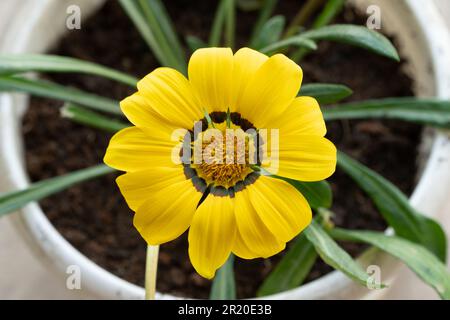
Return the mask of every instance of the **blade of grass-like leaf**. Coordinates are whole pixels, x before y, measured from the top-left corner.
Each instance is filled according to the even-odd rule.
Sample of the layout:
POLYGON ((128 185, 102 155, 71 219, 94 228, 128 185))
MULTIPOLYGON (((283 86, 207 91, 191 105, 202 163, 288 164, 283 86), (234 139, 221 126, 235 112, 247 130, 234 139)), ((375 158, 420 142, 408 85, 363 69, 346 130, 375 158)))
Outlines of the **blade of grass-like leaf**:
POLYGON ((317 252, 325 263, 342 272, 355 281, 366 287, 369 276, 356 261, 335 242, 320 225, 313 220, 309 227, 303 231, 306 237, 314 246, 317 252))
POLYGON ((31 71, 46 72, 69 72, 90 74, 103 77, 126 84, 132 87, 136 87, 138 79, 113 69, 94 63, 73 58, 55 55, 35 54, 0 54, 0 74, 22 73, 31 71))
POLYGON ((231 254, 225 264, 218 270, 216 275, 213 281, 210 294, 210 299, 217 300, 225 300, 236 299, 236 292, 234 274, 233 268, 234 262, 234 256, 231 254))
POLYGON ((226 46, 231 48, 232 49, 234 48, 235 34, 235 0, 227 0, 227 2, 225 12, 225 44, 226 46))
POLYGON ((195 36, 189 35, 187 36, 186 36, 185 40, 191 52, 193 52, 197 50, 198 49, 207 47, 207 44, 201 39, 195 36))
POLYGON ((404 97, 406 98, 392 98, 357 102, 336 106, 338 107, 328 108, 323 110, 324 116, 326 120, 346 119, 375 118, 383 118, 396 119, 414 122, 421 124, 445 128, 450 128, 450 101, 445 101, 436 99, 428 98, 404 97))
POLYGON ((300 27, 305 25, 310 19, 311 15, 315 13, 323 4, 326 0, 308 0, 300 9, 291 22, 285 33, 284 38, 287 38, 297 33, 298 33, 300 27))
POLYGON ((280 49, 286 48, 291 46, 295 46, 309 49, 310 50, 316 50, 317 46, 315 42, 302 36, 295 36, 282 40, 278 41, 259 50, 261 52, 267 54, 276 51, 280 49))
POLYGON ((227 8, 227 1, 229 0, 221 0, 217 7, 213 22, 209 39, 209 46, 212 47, 216 47, 220 45, 221 37, 224 24, 225 20, 225 12, 227 8))
POLYGON ((312 26, 313 30, 329 24, 341 11, 345 3, 345 0, 328 0, 324 7, 322 11, 317 17, 312 26))
POLYGON ((269 45, 275 42, 279 41, 285 25, 285 17, 281 15, 277 15, 269 19, 263 26, 260 32, 254 42, 253 48, 257 50, 269 45))
POLYGON ((51 82, 40 80, 33 80, 20 77, 10 76, 0 76, 0 92, 19 92, 28 93, 36 96, 49 98, 76 103, 97 110, 115 114, 122 114, 117 101, 107 98, 84 92, 80 90, 59 85, 51 82))
POLYGON ((442 261, 446 261, 447 246, 445 233, 437 222, 421 214, 410 205, 406 196, 395 186, 380 175, 351 158, 338 150, 337 164, 343 170, 370 196, 377 208, 391 227, 394 229, 397 235, 417 243, 421 244, 431 251, 442 261))
MULTIPOLYGON (((259 296, 269 295, 295 288, 301 285, 308 275, 315 262, 317 259, 317 253, 313 245, 306 237, 304 233, 300 233, 296 238, 288 249, 286 249, 285 254, 277 265, 265 279, 263 283, 259 288, 257 294, 259 296)), ((327 210, 322 208, 318 208, 316 217, 313 219, 322 226, 330 224, 330 212, 327 210)))
POLYGON ((281 260, 272 271, 265 279, 263 283, 260 287, 257 292, 258 297, 269 295, 295 288, 301 285, 309 273, 317 258, 317 254, 314 247, 302 232, 294 241, 292 245, 287 251, 281 260))
POLYGON ((154 54, 157 59, 163 66, 167 66, 177 68, 177 63, 172 59, 170 53, 168 56, 159 44, 153 32, 149 26, 142 12, 142 9, 139 4, 137 0, 118 0, 122 7, 133 22, 137 29, 148 45, 154 54))
POLYGON ((145 18, 149 29, 150 29, 158 45, 160 46, 163 53, 175 65, 170 65, 182 73, 186 74, 187 67, 185 62, 184 53, 172 28, 169 21, 170 21, 161 3, 157 0, 137 0, 145 18))
POLYGON ((384 234, 370 231, 355 231, 340 229, 335 229, 330 231, 331 236, 339 240, 346 241, 352 241, 368 243, 396 257, 402 261, 425 282, 434 288, 441 298, 450 300, 450 273, 445 265, 440 261, 435 256, 422 246, 399 237, 393 236, 388 236, 384 234))
POLYGON ((147 0, 153 11, 158 21, 165 36, 171 47, 175 52, 178 58, 184 64, 186 64, 184 51, 177 35, 177 33, 174 27, 171 19, 165 7, 163 2, 160 0, 147 0))
MULTIPOLYGON (((345 4, 345 0, 328 0, 320 14, 316 18, 313 23, 312 28, 315 29, 322 27, 329 24, 341 11, 345 4)), ((292 54, 291 57, 294 61, 298 61, 307 54, 309 50, 302 48, 292 54)))
POLYGON ((0 194, 0 217, 18 209, 33 201, 37 201, 51 195, 63 190, 75 184, 95 178, 115 171, 114 170, 104 165, 99 165, 89 168, 75 171, 65 175, 31 184, 27 189, 0 194))
POLYGON ((400 60, 397 51, 390 41, 383 35, 379 33, 362 26, 339 24, 319 28, 314 30, 307 31, 301 34, 302 37, 315 41, 326 40, 347 44, 362 48, 385 57, 398 61, 400 60))
POLYGON ((89 110, 85 108, 72 103, 66 103, 61 109, 61 116, 64 118, 70 119, 71 121, 91 127, 103 130, 114 133, 120 130, 131 126, 131 124, 127 124, 123 122, 113 119, 107 117, 95 112, 89 110))
POLYGON ((266 22, 270 17, 278 1, 279 0, 262 0, 264 1, 262 6, 260 10, 258 19, 253 28, 249 43, 249 47, 255 47, 255 42, 258 37, 259 37, 262 28, 266 22))
MULTIPOLYGON (((306 84, 301 87, 299 94, 299 96, 310 96, 315 98, 319 103, 324 104, 328 104, 335 103, 352 95, 353 91, 346 86, 337 84, 329 84, 316 83, 312 84, 306 84)), ((322 111, 325 112, 325 110, 322 111)))

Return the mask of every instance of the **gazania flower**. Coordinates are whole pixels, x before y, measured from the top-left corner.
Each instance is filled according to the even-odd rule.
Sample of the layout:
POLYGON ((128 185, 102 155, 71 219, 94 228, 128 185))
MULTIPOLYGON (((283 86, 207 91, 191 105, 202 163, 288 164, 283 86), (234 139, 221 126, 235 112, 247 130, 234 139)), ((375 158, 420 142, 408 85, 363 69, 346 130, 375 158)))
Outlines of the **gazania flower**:
POLYGON ((267 258, 283 250, 288 242, 310 224, 312 215, 309 204, 298 190, 280 177, 304 181, 324 180, 334 172, 336 163, 336 147, 325 138, 326 127, 317 101, 310 97, 297 97, 302 79, 302 69, 281 53, 270 57, 248 48, 241 49, 234 54, 227 48, 206 48, 197 50, 190 59, 187 79, 176 70, 169 68, 157 68, 137 84, 138 92, 120 102, 122 111, 134 126, 120 131, 112 138, 104 160, 109 166, 126 172, 117 179, 118 185, 130 208, 135 211, 134 225, 149 245, 157 245, 173 240, 189 229, 189 256, 194 267, 200 275, 210 279, 231 253, 245 259, 261 257, 267 258), (240 161, 227 161, 243 145, 240 161), (271 134, 261 135, 262 129, 277 130, 278 139, 271 134), (211 143, 222 148, 222 152, 207 152, 211 143), (228 143, 220 142, 214 132, 223 133, 228 143), (195 133, 195 123, 203 123, 201 131, 195 133), (230 139, 228 130, 233 129, 237 134, 230 139), (195 161, 194 154, 200 155, 200 161, 195 161))

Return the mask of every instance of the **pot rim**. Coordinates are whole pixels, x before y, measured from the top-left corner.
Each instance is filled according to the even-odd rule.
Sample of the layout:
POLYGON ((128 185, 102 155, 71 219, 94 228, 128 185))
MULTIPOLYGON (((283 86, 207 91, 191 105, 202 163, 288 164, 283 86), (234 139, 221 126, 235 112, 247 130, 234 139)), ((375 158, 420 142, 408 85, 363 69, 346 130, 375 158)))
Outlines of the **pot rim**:
MULTIPOLYGON (((20 210, 19 223, 24 230, 32 245, 39 248, 42 256, 47 256, 63 274, 69 265, 78 265, 82 271, 82 286, 102 298, 121 299, 143 299, 144 289, 118 277, 94 263, 76 249, 54 228, 37 203, 32 203, 20 210)), ((448 37, 448 32, 437 10, 430 1, 425 2, 418 0, 404 0, 405 6, 411 11, 414 25, 423 35, 427 46, 424 50, 431 59, 436 96, 447 99, 450 95, 450 60, 446 59, 450 54, 450 44, 445 41, 448 37)), ((26 105, 27 101, 24 97, 13 94, 1 94, 0 99, 0 134, 3 138, 0 144, 5 175, 12 188, 23 188, 30 184, 23 162, 22 137, 20 133, 20 124, 15 106, 26 105)), ((424 171, 410 199, 415 208, 425 206, 423 199, 445 199, 450 186, 448 182, 443 192, 437 192, 434 188, 430 191, 430 186, 435 186, 439 180, 450 180, 450 171, 442 163, 442 157, 448 160, 450 153, 448 138, 444 133, 438 133, 435 138, 431 152, 424 171), (442 179, 443 175, 449 179, 442 179)), ((348 295, 364 295, 369 291, 356 285, 340 272, 334 271, 318 279, 294 289, 264 297, 262 299, 295 299, 340 298, 348 295)), ((15 31, 19 30, 19 36, 14 35, 19 41, 15 42, 14 53, 27 51, 27 42, 40 18, 53 10, 57 6, 62 8, 75 1, 45 0, 38 3, 30 0, 17 14, 27 15, 30 11, 34 13, 35 19, 20 19, 29 23, 24 27, 15 25, 15 31)), ((373 250, 365 257, 368 261, 382 257, 386 258, 385 254, 373 250)), ((181 299, 169 294, 157 293, 157 299, 181 299)), ((430 215, 435 212, 435 208, 424 207, 423 211, 430 215)), ((88 0, 78 0, 83 6, 88 0)), ((36 52, 42 48, 35 48, 36 52)), ((100 0, 96 4, 102 4, 100 0)))

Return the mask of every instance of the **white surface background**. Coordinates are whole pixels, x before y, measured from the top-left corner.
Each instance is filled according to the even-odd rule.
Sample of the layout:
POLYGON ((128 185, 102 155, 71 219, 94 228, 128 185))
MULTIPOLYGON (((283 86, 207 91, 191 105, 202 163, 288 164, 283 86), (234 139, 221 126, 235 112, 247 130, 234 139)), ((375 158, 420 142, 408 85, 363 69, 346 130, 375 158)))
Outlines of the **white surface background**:
MULTIPOLYGON (((96 298, 76 291, 70 291, 66 289, 65 280, 61 275, 55 275, 53 269, 40 261, 35 252, 31 252, 25 243, 17 234, 9 218, 2 218, 0 222, 0 299, 63 299, 86 298, 96 298)), ((398 280, 389 287, 388 299, 433 299, 437 297, 433 291, 418 280, 406 267, 398 280)), ((15 1, 18 0, 0 0, 0 37, 2 37, 15 1)), ((450 30, 450 0, 433 0, 438 6, 450 30)), ((450 198, 448 203, 444 208, 447 219, 445 223, 447 227, 447 233, 450 234, 450 198)))

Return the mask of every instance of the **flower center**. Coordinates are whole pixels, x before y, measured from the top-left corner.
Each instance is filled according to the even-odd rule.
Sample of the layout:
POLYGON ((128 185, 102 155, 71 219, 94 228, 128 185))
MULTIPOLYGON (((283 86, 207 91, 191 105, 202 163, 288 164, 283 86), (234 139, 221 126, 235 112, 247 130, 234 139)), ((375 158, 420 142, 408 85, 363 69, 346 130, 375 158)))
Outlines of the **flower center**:
POLYGON ((250 155, 254 149, 252 145, 253 139, 250 135, 246 133, 240 128, 229 128, 223 129, 214 128, 208 129, 200 134, 194 142, 194 168, 196 169, 198 176, 205 180, 206 183, 215 186, 221 186, 227 188, 234 186, 238 182, 244 180, 249 173, 254 172, 251 168, 252 159, 250 155))

